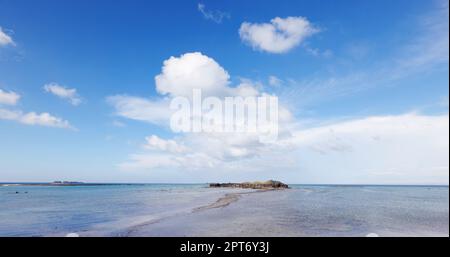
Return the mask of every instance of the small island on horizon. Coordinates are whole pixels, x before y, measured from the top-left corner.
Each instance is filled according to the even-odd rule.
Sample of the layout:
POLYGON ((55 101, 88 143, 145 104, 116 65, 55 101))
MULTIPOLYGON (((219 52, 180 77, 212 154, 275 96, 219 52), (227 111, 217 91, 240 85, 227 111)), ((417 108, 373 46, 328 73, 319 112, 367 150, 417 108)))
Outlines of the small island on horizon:
POLYGON ((271 180, 267 181, 243 182, 244 183, 210 183, 208 187, 217 188, 221 187, 238 188, 261 189, 286 189, 290 187, 286 184, 279 181, 271 180))

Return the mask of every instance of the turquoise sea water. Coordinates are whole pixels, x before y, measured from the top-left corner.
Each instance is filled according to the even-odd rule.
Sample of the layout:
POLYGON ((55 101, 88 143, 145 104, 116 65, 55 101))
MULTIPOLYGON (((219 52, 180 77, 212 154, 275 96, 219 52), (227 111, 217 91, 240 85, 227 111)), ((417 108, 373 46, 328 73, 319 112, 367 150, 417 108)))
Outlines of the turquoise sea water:
POLYGON ((239 189, 212 189, 203 184, 195 185, 153 185, 111 185, 60 187, 42 186, 0 186, 0 236, 64 236, 69 233, 76 233, 82 236, 365 236, 370 233, 382 236, 449 236, 449 187, 405 186, 321 186, 295 185, 289 190, 261 192, 239 189), (225 207, 193 212, 195 208, 213 203, 228 193, 243 193, 238 200, 225 207))

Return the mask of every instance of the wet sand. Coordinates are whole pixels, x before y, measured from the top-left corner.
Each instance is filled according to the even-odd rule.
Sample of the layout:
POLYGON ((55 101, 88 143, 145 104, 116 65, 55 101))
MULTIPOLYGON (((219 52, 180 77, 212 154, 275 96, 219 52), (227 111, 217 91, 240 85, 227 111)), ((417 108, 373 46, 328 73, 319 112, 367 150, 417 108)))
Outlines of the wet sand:
MULTIPOLYGON (((257 190, 249 189, 252 191, 227 193, 223 196, 218 199, 213 203, 198 207, 191 209, 193 210, 182 212, 176 213, 172 215, 166 216, 162 218, 154 219, 129 227, 126 231, 120 232, 115 236, 124 236, 126 237, 139 235, 143 231, 150 229, 152 225, 165 221, 169 219, 175 219, 184 215, 188 215, 191 213, 197 213, 213 209, 224 208, 228 206, 233 203, 237 202, 243 195, 268 192, 268 191, 285 190, 283 189, 261 189, 257 190)), ((228 189, 231 191, 234 189, 228 189)))
POLYGON ((204 206, 194 208, 192 212, 196 212, 217 208, 222 208, 227 206, 234 202, 238 201, 242 195, 250 194, 255 193, 259 193, 276 190, 283 190, 281 189, 260 189, 262 190, 257 190, 249 192, 233 193, 229 193, 225 195, 226 196, 220 198, 215 202, 211 204, 204 206))

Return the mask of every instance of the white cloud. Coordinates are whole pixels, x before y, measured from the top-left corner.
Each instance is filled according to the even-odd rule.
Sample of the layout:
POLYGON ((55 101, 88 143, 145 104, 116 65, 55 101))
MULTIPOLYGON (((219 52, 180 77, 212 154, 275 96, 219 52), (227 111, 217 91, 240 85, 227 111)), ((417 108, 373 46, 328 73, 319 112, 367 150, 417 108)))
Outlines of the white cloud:
POLYGON ((56 83, 51 83, 44 85, 44 87, 43 87, 45 91, 53 94, 63 99, 68 100, 71 104, 75 106, 79 105, 82 101, 78 94, 77 95, 77 90, 73 88, 68 88, 60 85, 56 83))
POLYGON ((329 57, 333 56, 333 52, 330 50, 329 49, 322 51, 320 49, 316 48, 312 48, 308 46, 305 47, 305 48, 308 53, 314 56, 319 57, 329 58, 329 57))
POLYGON ((304 17, 293 17, 281 18, 277 17, 272 19, 270 23, 252 23, 246 22, 242 23, 239 32, 242 41, 256 49, 273 53, 285 53, 302 43, 305 39, 320 31, 314 26, 304 17))
POLYGON ((253 96, 258 96, 264 94, 260 92, 263 87, 259 82, 257 82, 247 79, 241 79, 239 84, 235 87, 231 88, 227 88, 228 95, 231 96, 240 96, 244 97, 253 96))
POLYGON ((146 143, 143 147, 150 150, 157 150, 165 152, 174 153, 183 153, 187 151, 187 148, 173 140, 166 140, 162 139, 155 135, 151 135, 153 136, 146 137, 146 143))
POLYGON ((228 13, 216 10, 217 11, 206 10, 206 6, 204 4, 200 3, 198 5, 198 9, 202 14, 205 19, 214 21, 214 22, 218 23, 222 23, 222 22, 225 18, 229 19, 230 18, 230 14, 228 13))
POLYGON ((23 124, 30 125, 35 125, 51 127, 73 129, 69 122, 60 118, 55 117, 48 113, 42 113, 38 114, 34 112, 24 113, 21 111, 15 111, 4 109, 0 109, 0 119, 16 121, 23 124))
MULTIPOLYGON (((60 118, 52 116, 51 114, 45 112, 38 114, 34 112, 23 113, 22 111, 18 110, 12 110, 0 108, 0 120, 9 120, 18 122, 23 124, 30 125, 35 125, 51 127, 64 128, 75 129, 69 123, 69 122, 60 118)), ((13 92, 5 92, 0 89, 0 104, 12 105, 16 105, 21 96, 13 92)))
POLYGON ((222 67, 213 59, 198 52, 184 54, 179 57, 172 57, 164 61, 161 74, 155 76, 156 91, 165 97, 154 99, 149 99, 124 95, 109 96, 107 100, 116 110, 116 114, 122 117, 151 123, 155 124, 169 126, 170 115, 174 112, 169 108, 171 97, 182 96, 191 98, 193 89, 202 89, 202 97, 213 96, 219 97, 230 96, 256 96, 261 94, 258 89, 258 86, 251 81, 247 80, 242 80, 237 86, 231 87, 230 77, 227 71, 222 67))
MULTIPOLYGON (((276 149, 283 148, 286 146, 277 142, 269 143, 264 143, 260 141, 258 133, 216 133, 212 132, 210 133, 185 133, 174 139, 162 139, 155 135, 145 138, 146 142, 142 147, 146 150, 151 150, 152 154, 144 153, 131 154, 130 160, 120 165, 128 170, 132 167, 143 170, 161 167, 183 167, 187 170, 197 170, 207 168, 219 168, 235 162, 249 160, 276 149)), ((281 134, 287 132, 283 130, 281 134)), ((286 138, 286 135, 281 136, 286 138)))
POLYGON ((154 124, 163 125, 169 124, 170 114, 171 116, 172 112, 169 107, 170 102, 166 99, 158 100, 152 100, 143 98, 124 95, 117 95, 115 96, 111 96, 107 98, 107 102, 115 108, 116 112, 115 114, 122 117, 134 120, 142 121, 154 124))
MULTIPOLYGON (((196 170, 208 168, 214 168, 227 169, 227 165, 235 166, 241 162, 245 162, 256 158, 275 150, 285 149, 286 145, 276 143, 261 143, 257 133, 189 133, 181 136, 175 139, 167 140, 162 139, 156 136, 147 137, 144 149, 152 150, 152 154, 144 153, 133 154, 128 161, 119 166, 144 170, 159 167, 182 167, 187 170, 196 170), (160 162, 162 158, 165 162, 160 162)), ((245 169, 252 168, 239 166, 245 169)))
POLYGON ((14 92, 7 92, 0 89, 0 105, 16 105, 19 100, 21 96, 18 94, 14 92))
POLYGON ((0 46, 5 46, 10 45, 14 46, 15 44, 15 43, 11 37, 10 35, 6 34, 7 33, 3 31, 1 27, 0 28, 0 46))
MULTIPOLYGON (((156 91, 163 95, 169 95, 164 98, 151 100, 143 98, 117 95, 106 99, 116 108, 116 114, 125 118, 149 122, 157 125, 168 126, 172 112, 169 108, 171 97, 180 96, 192 97, 192 89, 202 89, 202 96, 215 96, 219 97, 230 96, 253 96, 266 95, 259 91, 263 86, 243 78, 238 85, 232 87, 229 74, 213 59, 200 53, 188 53, 178 57, 172 57, 165 61, 161 73, 155 77, 156 91)), ((154 135, 146 138, 145 150, 152 150, 153 154, 141 153, 132 155, 131 159, 138 163, 126 163, 120 166, 129 169, 133 167, 151 168, 158 167, 162 165, 179 166, 183 163, 190 167, 212 167, 226 160, 248 158, 259 155, 259 151, 263 151, 264 145, 259 142, 258 134, 251 135, 247 133, 238 134, 234 133, 197 133, 193 134, 185 134, 176 140, 165 140, 154 135), (148 161, 145 156, 149 156, 148 161)), ((289 122, 291 118, 289 111, 284 106, 279 106, 279 122, 289 122)))
POLYGON ((173 56, 164 62, 162 69, 162 73, 155 77, 156 88, 158 92, 164 95, 169 94, 172 96, 191 96, 194 88, 202 90, 202 93, 209 95, 223 95, 227 89, 230 77, 228 73, 213 59, 198 52, 193 53, 187 53, 178 58, 173 56))
POLYGON ((243 80, 240 84, 235 87, 231 87, 230 76, 226 70, 222 67, 213 59, 199 52, 182 54, 180 57, 172 57, 164 61, 161 74, 155 77, 156 88, 159 93, 163 95, 191 97, 193 89, 202 89, 202 96, 215 96, 219 97, 224 96, 252 96, 260 94, 257 89, 249 80, 243 80))
POLYGON ((314 176, 313 172, 319 174, 321 178, 329 179, 325 182, 341 183, 422 184, 448 184, 449 148, 449 115, 427 116, 415 114, 404 114, 406 115, 369 117, 326 125, 315 128, 297 131, 289 143, 296 145, 298 150, 293 154, 299 153, 299 164, 305 172, 304 176, 314 176))

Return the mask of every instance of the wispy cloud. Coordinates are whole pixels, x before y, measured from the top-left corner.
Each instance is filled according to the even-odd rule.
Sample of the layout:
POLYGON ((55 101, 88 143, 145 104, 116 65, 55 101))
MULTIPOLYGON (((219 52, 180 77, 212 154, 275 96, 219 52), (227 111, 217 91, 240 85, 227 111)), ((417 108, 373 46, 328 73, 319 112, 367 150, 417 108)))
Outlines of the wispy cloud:
POLYGON ((164 125, 169 124, 170 116, 172 112, 169 107, 170 102, 166 100, 153 100, 140 97, 129 96, 125 95, 114 95, 116 96, 111 96, 106 99, 108 103, 114 107, 115 111, 115 115, 125 118, 154 124, 159 125, 164 125))
POLYGON ((9 92, 3 91, 1 88, 0 91, 0 105, 16 105, 19 100, 21 96, 20 95, 16 93, 11 91, 9 92))
POLYGON ((0 119, 7 120, 15 121, 27 125, 34 125, 51 127, 60 128, 74 129, 69 122, 60 118, 54 116, 48 113, 41 113, 39 114, 34 112, 24 113, 21 111, 14 110, 0 109, 0 119))
POLYGON ((329 49, 325 50, 321 50, 318 48, 314 48, 307 46, 305 46, 305 50, 310 54, 317 57, 321 57, 328 58, 333 56, 333 52, 330 50, 329 49))
POLYGON ((276 17, 269 22, 271 23, 257 23, 243 22, 239 30, 239 33, 242 41, 250 45, 255 49, 272 53, 285 53, 302 43, 305 39, 320 31, 305 17, 290 17, 284 18, 276 17))
POLYGON ((224 12, 217 10, 211 11, 213 10, 207 10, 205 5, 201 3, 198 4, 198 9, 202 14, 205 19, 210 20, 217 23, 223 23, 221 22, 225 19, 230 19, 230 14, 226 12, 224 12))
POLYGON ((75 88, 68 88, 60 85, 56 83, 51 83, 44 85, 44 87, 43 87, 45 91, 50 93, 63 99, 68 100, 71 104, 75 106, 79 105, 82 101, 75 88))
POLYGON ((283 81, 277 77, 273 75, 272 75, 270 76, 269 77, 268 82, 270 86, 278 87, 282 85, 283 81))
POLYGON ((0 46, 5 46, 10 45, 15 46, 15 43, 10 35, 8 35, 0 26, 0 46))
POLYGON ((410 43, 404 46, 404 51, 402 55, 398 57, 397 62, 399 66, 398 71, 400 74, 406 72, 412 73, 418 70, 423 70, 428 68, 432 69, 441 64, 448 64, 449 60, 449 0, 441 0, 433 10, 423 16, 419 17, 417 26, 418 32, 418 36, 410 43))
MULTIPOLYGON (((334 74, 330 76, 322 74, 313 77, 300 80, 286 79, 283 87, 280 87, 278 93, 281 99, 290 105, 300 108, 315 105, 334 98, 355 94, 362 91, 377 87, 384 87, 391 86, 404 79, 407 79, 418 74, 423 74, 435 70, 448 70, 449 54, 449 18, 448 1, 442 1, 435 9, 423 16, 417 18, 417 36, 399 48, 396 55, 383 59, 373 66, 362 69, 353 69, 347 73, 334 74)), ((367 50, 359 48, 356 54, 360 57, 367 50)))

